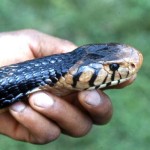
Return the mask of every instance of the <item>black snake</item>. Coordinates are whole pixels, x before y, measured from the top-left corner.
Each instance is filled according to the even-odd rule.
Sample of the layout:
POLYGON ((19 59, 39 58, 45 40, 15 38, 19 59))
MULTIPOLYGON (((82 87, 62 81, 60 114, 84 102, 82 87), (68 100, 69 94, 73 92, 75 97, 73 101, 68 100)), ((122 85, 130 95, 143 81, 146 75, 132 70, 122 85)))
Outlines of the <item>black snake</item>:
POLYGON ((37 59, 27 61, 2 67, 0 69, 0 108, 6 107, 26 97, 30 94, 39 90, 47 90, 59 96, 66 95, 74 91, 78 91, 96 89, 103 88, 119 84, 129 79, 134 75, 135 75, 141 66, 142 62, 142 54, 134 48, 123 44, 108 43, 110 44, 91 44, 80 47, 69 53, 57 54, 37 59))

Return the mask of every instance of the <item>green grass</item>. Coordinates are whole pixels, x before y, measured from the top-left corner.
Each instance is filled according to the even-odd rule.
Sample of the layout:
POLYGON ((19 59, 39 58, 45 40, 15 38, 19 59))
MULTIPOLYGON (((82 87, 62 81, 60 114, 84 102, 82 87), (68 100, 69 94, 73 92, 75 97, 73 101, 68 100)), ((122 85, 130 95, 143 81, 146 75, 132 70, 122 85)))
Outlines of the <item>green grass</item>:
POLYGON ((118 42, 130 44, 138 49, 140 49, 144 56, 144 64, 138 75, 138 77, 134 84, 124 89, 107 91, 113 102, 114 110, 114 114, 112 120, 108 125, 99 127, 95 126, 89 134, 82 138, 73 138, 62 135, 59 139, 52 143, 43 146, 29 144, 12 140, 2 135, 0 137, 0 149, 4 150, 8 149, 15 150, 23 149, 21 150, 32 149, 32 150, 67 149, 78 150, 83 149, 108 150, 106 149, 121 150, 147 150, 150 146, 150 101, 149 86, 150 88, 150 67, 149 63, 150 59, 150 53, 149 49, 150 45, 150 12, 149 14, 150 6, 150 0, 124 0, 120 1, 116 0, 72 0, 68 1, 64 0, 27 0, 23 1, 17 0, 1 0, 0 7, 0 32, 16 30, 26 28, 33 28, 52 35, 71 40, 78 45, 81 45, 89 43, 106 42, 118 42))

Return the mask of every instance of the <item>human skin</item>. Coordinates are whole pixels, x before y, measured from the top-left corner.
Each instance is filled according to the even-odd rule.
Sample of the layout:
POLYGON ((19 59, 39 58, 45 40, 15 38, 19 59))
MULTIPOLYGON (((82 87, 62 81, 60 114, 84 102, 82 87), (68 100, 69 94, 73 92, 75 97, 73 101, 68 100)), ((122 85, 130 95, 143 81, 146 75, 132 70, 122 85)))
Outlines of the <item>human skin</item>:
MULTIPOLYGON (((48 143, 58 138, 61 133, 66 134, 70 136, 76 137, 80 137, 86 135, 91 129, 93 124, 102 125, 108 123, 112 116, 112 106, 111 102, 109 98, 103 91, 97 90, 89 91, 78 92, 65 97, 58 97, 48 92, 43 91, 37 92, 29 96, 28 101, 29 103, 18 102, 9 107, 7 111, 0 113, 0 133, 10 137, 17 140, 29 142, 29 143, 42 144, 48 143)), ((19 31, 0 33, 0 66, 3 66, 27 60, 41 57, 58 53, 65 53, 70 51, 76 48, 74 44, 66 40, 61 39, 39 32, 35 30, 21 30, 19 31)), ((134 78, 114 88, 121 88, 126 86, 133 82, 134 78)))

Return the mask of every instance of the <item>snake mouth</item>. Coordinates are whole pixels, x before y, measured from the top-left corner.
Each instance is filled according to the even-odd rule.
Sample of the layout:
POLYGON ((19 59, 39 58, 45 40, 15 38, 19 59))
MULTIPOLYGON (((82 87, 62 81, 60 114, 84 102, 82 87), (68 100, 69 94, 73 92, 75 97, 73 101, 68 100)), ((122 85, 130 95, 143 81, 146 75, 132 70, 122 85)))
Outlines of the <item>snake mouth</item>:
POLYGON ((88 90, 101 89, 112 88, 112 87, 120 85, 125 82, 128 81, 133 78, 133 79, 136 77, 133 77, 137 75, 132 75, 134 76, 131 76, 127 78, 125 78, 118 80, 113 81, 99 85, 100 86, 95 86, 88 88, 88 90))

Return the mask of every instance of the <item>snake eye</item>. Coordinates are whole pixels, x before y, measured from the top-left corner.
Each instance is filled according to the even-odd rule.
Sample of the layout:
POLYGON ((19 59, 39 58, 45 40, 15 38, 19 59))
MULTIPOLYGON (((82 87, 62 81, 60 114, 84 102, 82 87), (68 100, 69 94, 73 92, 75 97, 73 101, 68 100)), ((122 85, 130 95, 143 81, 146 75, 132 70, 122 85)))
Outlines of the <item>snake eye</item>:
POLYGON ((110 69, 110 70, 114 71, 118 70, 119 66, 119 64, 113 63, 115 64, 111 64, 109 65, 110 69))

